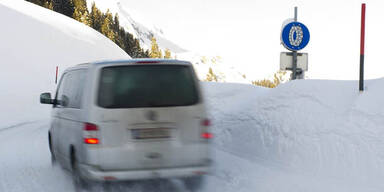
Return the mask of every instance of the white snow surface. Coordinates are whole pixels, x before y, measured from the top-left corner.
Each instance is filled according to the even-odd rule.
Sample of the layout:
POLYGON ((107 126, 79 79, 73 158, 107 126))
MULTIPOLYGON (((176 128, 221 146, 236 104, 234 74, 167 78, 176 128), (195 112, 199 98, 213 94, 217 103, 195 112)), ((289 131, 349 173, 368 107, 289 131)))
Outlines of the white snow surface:
MULTIPOLYGON (((358 93, 358 81, 302 80, 286 83, 274 89, 258 89, 249 87, 245 90, 241 90, 239 85, 224 84, 220 85, 223 89, 214 84, 208 84, 208 98, 211 111, 215 123, 214 128, 216 137, 215 142, 217 148, 253 163, 260 168, 253 171, 238 172, 239 177, 251 177, 247 174, 262 178, 255 179, 255 191, 384 191, 384 184, 380 181, 384 174, 384 142, 382 138, 384 134, 382 126, 384 122, 384 103, 383 99, 384 93, 381 88, 384 84, 384 79, 366 81, 367 90, 363 93, 358 93), (267 177, 262 176, 266 171, 267 177)), ((243 191, 251 191, 249 187, 243 191)))
MULTIPOLYGON (((367 91, 359 94, 356 81, 310 81, 306 80, 290 82, 273 89, 269 89, 243 84, 213 83, 203 83, 204 95, 213 124, 214 137, 213 148, 215 163, 213 173, 207 176, 206 185, 201 191, 280 192, 292 191, 313 192, 356 192, 363 191, 378 192, 384 190, 384 185, 381 181, 383 174, 382 164, 384 147, 383 147, 381 126, 384 113, 381 99, 384 93, 381 88, 384 84, 384 79, 367 81, 367 91)), ((48 119, 31 122, 20 121, 18 125, 0 130, 0 153, 3 154, 0 160, 0 191, 18 192, 23 191, 73 191, 71 179, 68 173, 57 167, 51 167, 47 140, 48 119)), ((179 180, 168 181, 148 181, 129 183, 120 183, 113 186, 111 191, 132 191, 136 192, 147 191, 187 191, 179 180)))
MULTIPOLYGON (((241 192, 362 192, 384 192, 382 179, 384 175, 384 99, 384 79, 366 80, 366 91, 360 94, 357 81, 298 80, 283 84, 273 90, 244 84, 214 83, 203 83, 204 95, 213 124, 212 129, 215 136, 212 146, 215 164, 213 172, 207 176, 206 186, 200 191, 241 192)), ((22 1, 12 1, 0 0, 0 20, 3 25, 0 37, 0 56, 2 63, 0 74, 0 191, 13 192, 55 191, 62 192, 74 191, 69 174, 58 167, 51 167, 47 138, 47 133, 49 126, 49 106, 39 104, 38 98, 41 92, 54 90, 54 71, 57 64, 61 70, 76 63, 86 62, 90 60, 129 58, 124 52, 100 34, 85 26, 70 19, 22 1)), ((187 191, 181 182, 175 179, 168 181, 148 181, 116 184, 111 191, 131 191, 135 192, 150 191, 187 191)))
POLYGON ((32 121, 43 116, 39 113, 49 114, 48 106, 43 107, 38 104, 39 94, 45 91, 53 91, 55 86, 55 67, 59 66, 59 73, 69 66, 96 60, 130 58, 127 54, 112 42, 96 31, 72 19, 65 16, 24 1, 10 0, 0 0, 0 22, 2 26, 0 33, 0 56, 1 62, 0 79, 0 101, 1 111, 0 118, 1 126, 6 126, 16 124, 20 121, 32 121))

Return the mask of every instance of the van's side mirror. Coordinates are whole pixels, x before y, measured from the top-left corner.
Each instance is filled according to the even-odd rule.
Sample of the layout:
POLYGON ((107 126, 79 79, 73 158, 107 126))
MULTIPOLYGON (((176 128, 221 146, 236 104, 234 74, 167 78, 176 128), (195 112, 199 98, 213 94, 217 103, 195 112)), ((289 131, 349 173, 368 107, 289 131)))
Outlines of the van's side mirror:
POLYGON ((42 93, 40 96, 40 103, 45 104, 54 104, 54 100, 52 99, 51 98, 51 94, 49 93, 42 93))

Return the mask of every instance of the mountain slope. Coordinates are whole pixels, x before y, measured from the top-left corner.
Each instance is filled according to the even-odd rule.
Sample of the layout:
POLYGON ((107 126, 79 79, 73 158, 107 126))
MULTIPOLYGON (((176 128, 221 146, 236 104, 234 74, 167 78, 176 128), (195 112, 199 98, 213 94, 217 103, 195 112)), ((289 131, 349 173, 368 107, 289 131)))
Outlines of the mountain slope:
POLYGON ((47 115, 49 107, 47 106, 43 116, 41 113, 41 106, 38 99, 41 92, 54 90, 55 71, 55 67, 58 66, 61 73, 66 67, 80 63, 87 62, 94 60, 130 58, 127 54, 111 41, 96 31, 76 21, 65 16, 24 1, 2 0, 0 3, 0 23, 2 24, 0 34, 0 55, 2 66, 0 73, 0 105, 6 113, 0 113, 0 120, 3 126, 5 126, 17 123, 20 118, 26 121, 47 115))
POLYGON ((96 6, 104 12, 109 11, 114 14, 118 13, 119 17, 120 25, 127 31, 140 41, 140 45, 145 49, 151 49, 151 43, 152 37, 155 37, 160 48, 164 51, 168 48, 171 52, 173 57, 177 57, 179 59, 186 60, 192 62, 200 79, 204 80, 208 73, 210 67, 219 78, 219 81, 224 82, 237 82, 250 83, 250 81, 243 78, 242 73, 236 69, 236 64, 226 62, 218 56, 207 55, 190 50, 187 50, 169 40, 160 28, 149 22, 145 21, 146 19, 141 17, 136 13, 128 8, 127 7, 127 3, 120 0, 87 0, 88 9, 91 10, 92 3, 95 2, 96 6))
POLYGON ((151 49, 151 41, 152 37, 155 37, 158 43, 159 47, 163 50, 169 49, 172 52, 176 54, 188 51, 177 45, 171 41, 164 37, 161 30, 151 26, 145 26, 141 23, 133 19, 131 15, 133 13, 127 7, 123 6, 120 0, 107 0, 109 1, 101 0, 87 0, 87 4, 90 11, 93 1, 98 8, 105 12, 108 10, 115 15, 117 13, 119 16, 120 25, 127 31, 131 33, 136 38, 140 41, 141 46, 145 49, 151 49))

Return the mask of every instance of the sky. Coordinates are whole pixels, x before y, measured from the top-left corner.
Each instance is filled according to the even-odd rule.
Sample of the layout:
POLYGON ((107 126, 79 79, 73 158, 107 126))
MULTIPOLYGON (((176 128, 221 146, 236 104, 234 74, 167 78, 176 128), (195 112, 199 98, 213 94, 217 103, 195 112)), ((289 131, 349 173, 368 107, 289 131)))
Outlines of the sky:
MULTIPOLYGON (((267 77, 279 70, 280 62, 280 52, 288 51, 280 43, 280 35, 283 21, 294 16, 294 7, 298 6, 298 21, 304 23, 309 29, 311 36, 308 46, 300 51, 308 53, 309 57, 308 65, 309 70, 305 75, 310 79, 334 79, 345 80, 358 79, 359 75, 360 28, 361 0, 355 0, 262 0, 181 0, 120 0, 124 6, 131 10, 143 20, 150 22, 163 30, 166 37, 186 49, 202 54, 222 56, 224 62, 236 67, 240 71, 247 75, 251 79, 259 79, 267 77)), ((384 67, 381 60, 381 47, 384 43, 384 28, 382 19, 384 18, 384 2, 377 0, 367 0, 366 36, 365 77, 368 79, 384 77, 384 67)))

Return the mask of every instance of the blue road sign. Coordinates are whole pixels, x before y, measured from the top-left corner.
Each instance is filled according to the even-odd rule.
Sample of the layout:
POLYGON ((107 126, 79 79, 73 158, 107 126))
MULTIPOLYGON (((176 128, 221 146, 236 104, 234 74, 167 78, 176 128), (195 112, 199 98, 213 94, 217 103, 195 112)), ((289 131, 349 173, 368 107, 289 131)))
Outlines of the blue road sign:
POLYGON ((281 34, 281 41, 285 48, 292 51, 298 51, 304 48, 308 43, 310 39, 310 34, 308 28, 303 24, 299 22, 291 22, 284 26, 284 27, 281 34))

